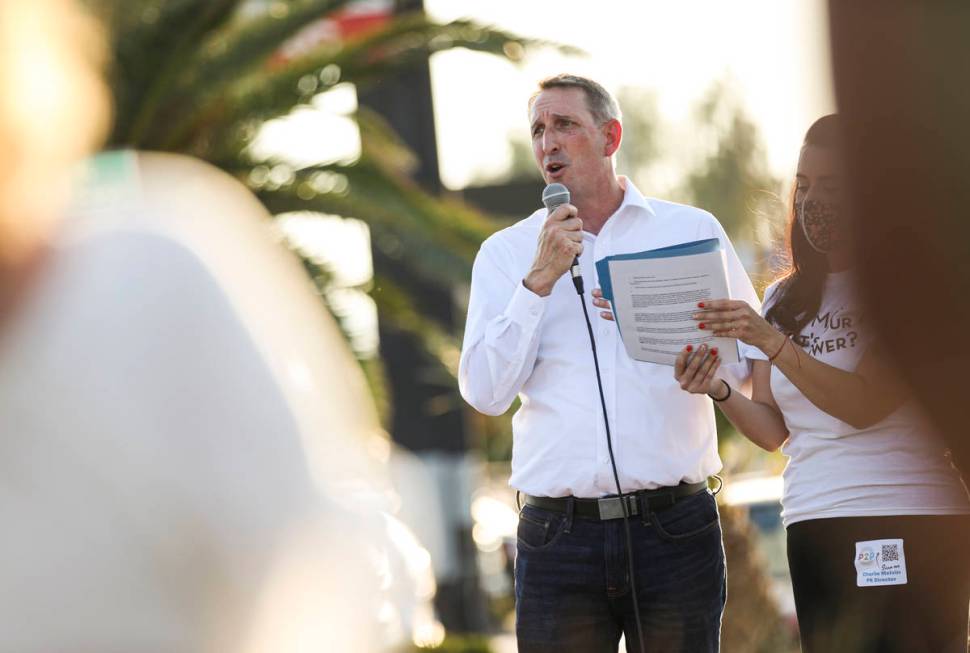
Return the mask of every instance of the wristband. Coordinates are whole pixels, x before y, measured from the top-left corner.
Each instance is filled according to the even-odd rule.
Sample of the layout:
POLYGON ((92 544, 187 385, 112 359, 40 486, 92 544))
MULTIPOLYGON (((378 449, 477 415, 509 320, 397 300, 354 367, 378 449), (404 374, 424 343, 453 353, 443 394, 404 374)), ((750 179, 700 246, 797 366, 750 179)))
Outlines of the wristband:
POLYGON ((727 394, 722 398, 718 398, 708 393, 707 397, 709 397, 715 402, 721 402, 725 401, 730 398, 732 393, 732 389, 730 385, 725 381, 721 379, 722 382, 727 389, 727 394))

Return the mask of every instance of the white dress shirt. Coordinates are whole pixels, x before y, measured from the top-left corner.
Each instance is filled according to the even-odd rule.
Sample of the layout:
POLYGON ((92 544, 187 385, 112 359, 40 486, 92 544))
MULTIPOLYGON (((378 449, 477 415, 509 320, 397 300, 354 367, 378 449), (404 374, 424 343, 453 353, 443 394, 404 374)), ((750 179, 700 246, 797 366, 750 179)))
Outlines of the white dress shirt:
MULTIPOLYGON (((468 315, 459 372, 460 393, 478 411, 492 415, 504 414, 518 394, 522 404, 513 417, 512 487, 535 496, 593 498, 616 493, 589 338, 580 301, 568 274, 563 275, 546 298, 534 294, 521 283, 531 266, 547 211, 542 208, 525 219, 494 234, 483 243, 474 263, 468 315)), ((626 352, 616 325, 599 317, 588 289, 599 286, 594 262, 609 255, 642 251, 716 236, 725 248, 730 294, 760 310, 760 303, 725 231, 710 213, 688 206, 643 197, 630 180, 619 177, 625 193, 622 203, 597 235, 583 232, 584 249, 579 261, 587 289, 585 296, 595 336, 618 474, 623 492, 703 480, 720 469, 712 402, 707 396, 686 393, 675 380, 671 366, 635 361, 626 352)), ((736 386, 749 375, 750 366, 744 358, 740 364, 723 365, 718 374, 736 386)))

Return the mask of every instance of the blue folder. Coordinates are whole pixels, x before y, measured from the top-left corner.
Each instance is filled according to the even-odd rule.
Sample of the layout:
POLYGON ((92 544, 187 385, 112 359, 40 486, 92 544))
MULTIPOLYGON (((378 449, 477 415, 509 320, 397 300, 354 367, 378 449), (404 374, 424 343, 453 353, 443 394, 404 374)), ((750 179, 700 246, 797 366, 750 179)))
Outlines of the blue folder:
POLYGON ((668 258, 713 252, 719 250, 721 246, 718 238, 703 239, 640 252, 608 256, 601 259, 595 263, 599 282, 604 298, 612 302, 613 300, 612 285, 609 268, 610 261, 619 260, 630 260, 668 258))

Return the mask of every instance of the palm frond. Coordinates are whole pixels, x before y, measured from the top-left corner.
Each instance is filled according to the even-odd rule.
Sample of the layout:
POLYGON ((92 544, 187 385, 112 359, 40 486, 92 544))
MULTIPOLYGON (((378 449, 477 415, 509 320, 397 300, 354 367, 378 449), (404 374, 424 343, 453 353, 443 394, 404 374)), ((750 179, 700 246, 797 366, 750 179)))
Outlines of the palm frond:
POLYGON ((444 386, 453 386, 457 378, 460 353, 460 344, 457 339, 415 307, 413 295, 391 278, 377 274, 374 279, 373 289, 371 293, 383 321, 396 329, 413 335, 434 358, 440 364, 438 381, 444 386))
POLYGON ((555 47, 572 52, 577 50, 534 39, 523 39, 510 33, 463 20, 446 24, 436 23, 420 13, 395 19, 382 28, 342 43, 325 43, 282 67, 264 68, 230 78, 224 84, 210 80, 208 90, 199 89, 201 98, 194 105, 184 105, 181 114, 168 121, 167 133, 159 138, 160 149, 188 147, 203 134, 216 141, 229 136, 227 130, 217 135, 211 132, 212 125, 220 125, 228 129, 240 123, 257 123, 288 114, 296 107, 308 104, 319 93, 344 80, 363 86, 427 57, 431 53, 454 48, 462 48, 495 54, 517 60, 525 48, 555 47))
POLYGON ((105 18, 114 38, 116 55, 112 86, 116 89, 117 118, 110 140, 111 145, 140 145, 145 134, 151 127, 158 106, 163 103, 185 65, 191 58, 201 39, 227 22, 235 13, 241 0, 211 0, 203 4, 192 0, 156 0, 149 2, 105 2, 95 6, 105 18))
POLYGON ((301 201, 303 209, 356 217, 369 223, 379 233, 391 233, 406 241, 417 239, 425 243, 422 254, 430 259, 453 260, 459 264, 450 268, 451 273, 460 273, 465 277, 482 241, 497 229, 500 225, 459 201, 433 198, 408 179, 387 169, 371 158, 362 156, 360 160, 350 165, 336 164, 316 166, 294 171, 290 182, 278 188, 255 187, 256 192, 266 199, 272 213, 278 213, 283 206, 294 211, 301 201))
MULTIPOLYGON (((551 46, 547 41, 523 39, 507 32, 461 20, 446 24, 437 23, 420 14, 402 17, 390 23, 383 29, 343 44, 334 50, 333 44, 327 44, 293 62, 283 70, 275 71, 270 80, 263 75, 241 81, 237 88, 229 90, 229 119, 267 119, 281 115, 277 100, 282 97, 293 98, 297 91, 299 80, 305 76, 318 73, 326 68, 339 72, 339 77, 333 74, 323 80, 332 84, 338 81, 346 81, 363 87, 398 69, 423 60, 431 53, 454 48, 462 48, 509 57, 510 51, 518 61, 525 49, 551 46)), ((312 95, 302 99, 307 102, 312 95)))
POLYGON ((352 116, 358 128, 361 144, 361 157, 372 159, 386 173, 396 178, 407 179, 419 164, 417 158, 388 123, 386 119, 368 106, 359 106, 352 116))
POLYGON ((351 0, 303 0, 280 6, 284 11, 270 10, 260 16, 232 23, 209 39, 196 51, 192 68, 182 79, 182 91, 203 96, 215 81, 217 86, 235 78, 256 68, 266 69, 268 61, 273 54, 278 53, 285 42, 315 20, 320 19, 344 7, 351 0))
POLYGON ((356 217, 367 222, 371 229, 373 246, 392 259, 406 261, 420 277, 430 281, 464 279, 469 275, 470 267, 468 259, 456 253, 448 245, 429 241, 427 228, 422 228, 421 216, 412 211, 401 209, 393 193, 378 183, 370 183, 365 179, 366 173, 353 166, 344 169, 356 181, 348 182, 348 177, 328 171, 319 171, 313 176, 301 174, 299 180, 278 189, 265 188, 257 191, 257 195, 273 214, 296 211, 311 211, 348 217, 356 217), (340 190, 319 193, 314 189, 335 184, 340 190), (352 182, 356 186, 353 192, 345 191, 352 182))
POLYGON ((258 16, 235 21, 224 28, 212 34, 196 49, 171 93, 167 103, 158 110, 165 120, 155 121, 161 128, 152 133, 152 145, 159 149, 178 149, 193 126, 219 124, 226 93, 235 81, 254 76, 273 76, 280 67, 272 63, 272 55, 280 53, 282 46, 312 22, 338 10, 351 0, 303 0, 279 6, 283 11, 270 10, 258 16))

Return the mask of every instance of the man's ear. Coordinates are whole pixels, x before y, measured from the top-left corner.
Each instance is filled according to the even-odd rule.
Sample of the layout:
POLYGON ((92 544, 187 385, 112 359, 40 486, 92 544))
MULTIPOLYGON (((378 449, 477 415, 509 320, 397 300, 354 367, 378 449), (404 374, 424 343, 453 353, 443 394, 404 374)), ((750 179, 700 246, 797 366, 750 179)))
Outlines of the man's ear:
POLYGON ((605 156, 610 157, 619 149, 622 138, 622 125, 617 119, 612 119, 603 125, 603 128, 606 139, 605 151, 604 152, 605 156))

